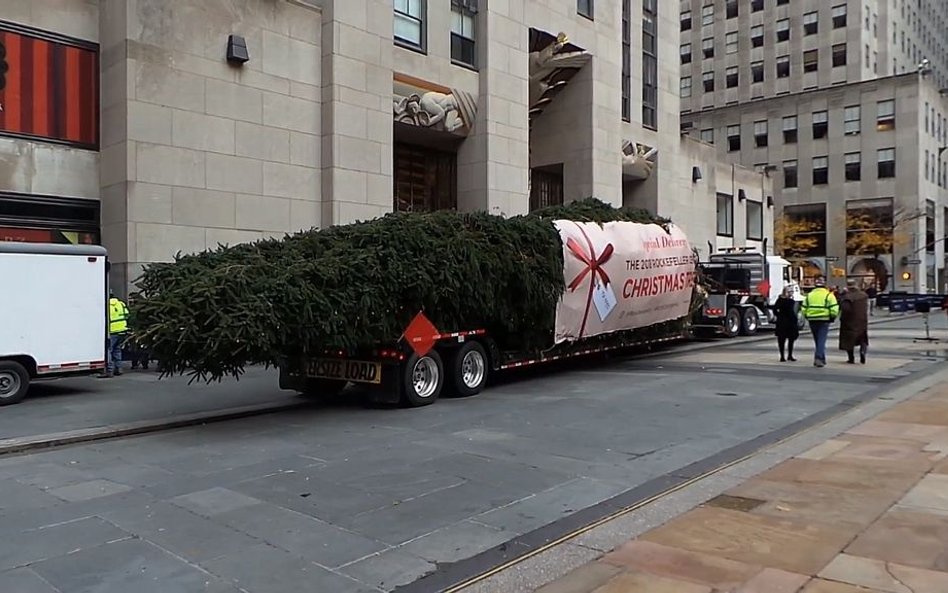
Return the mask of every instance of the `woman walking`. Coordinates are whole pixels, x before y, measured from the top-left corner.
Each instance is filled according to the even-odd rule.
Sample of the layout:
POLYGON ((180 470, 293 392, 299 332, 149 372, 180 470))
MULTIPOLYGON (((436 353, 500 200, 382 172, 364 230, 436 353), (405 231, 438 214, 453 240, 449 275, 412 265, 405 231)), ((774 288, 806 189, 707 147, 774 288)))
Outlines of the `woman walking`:
POLYGON ((840 321, 839 348, 847 353, 847 361, 850 365, 855 363, 855 348, 859 348, 860 363, 865 365, 868 342, 868 317, 869 307, 867 294, 857 287, 854 280, 849 280, 846 292, 840 300, 840 321))
POLYGON ((781 362, 790 361, 796 361, 793 355, 794 344, 799 336, 799 332, 797 308, 789 287, 785 287, 774 306, 776 321, 775 332, 777 339, 781 362))

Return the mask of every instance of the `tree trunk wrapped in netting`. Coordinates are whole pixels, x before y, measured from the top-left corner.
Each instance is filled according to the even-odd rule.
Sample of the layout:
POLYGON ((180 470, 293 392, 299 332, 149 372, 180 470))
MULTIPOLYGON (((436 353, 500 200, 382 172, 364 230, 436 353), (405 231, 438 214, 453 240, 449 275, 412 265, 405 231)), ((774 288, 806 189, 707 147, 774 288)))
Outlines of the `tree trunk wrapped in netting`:
MULTIPOLYGON (((552 221, 558 219, 593 222, 623 221, 668 224, 643 210, 616 209, 593 198, 508 219, 482 213, 437 212, 421 214, 393 214, 371 221, 299 233, 280 240, 267 240, 176 257, 174 262, 149 265, 139 281, 140 292, 133 308, 134 334, 168 373, 190 372, 209 380, 239 374, 249 364, 274 364, 283 356, 299 356, 331 349, 352 350, 379 343, 394 343, 415 314, 421 310, 443 331, 483 328, 505 348, 534 352, 551 346, 556 306, 564 290, 563 246, 552 221)), ((664 325, 635 331, 668 333, 672 327, 664 325)))

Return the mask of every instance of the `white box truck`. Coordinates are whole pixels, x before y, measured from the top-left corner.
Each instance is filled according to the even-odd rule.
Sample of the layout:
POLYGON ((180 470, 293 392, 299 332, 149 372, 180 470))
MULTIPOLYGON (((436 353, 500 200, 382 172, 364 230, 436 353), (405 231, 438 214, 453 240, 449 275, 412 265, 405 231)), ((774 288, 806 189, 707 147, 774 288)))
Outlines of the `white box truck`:
POLYGON ((103 247, 95 246, 0 242, 0 406, 17 403, 25 397, 31 381, 98 372, 105 368, 106 356, 108 296, 107 273, 107 252, 103 247))

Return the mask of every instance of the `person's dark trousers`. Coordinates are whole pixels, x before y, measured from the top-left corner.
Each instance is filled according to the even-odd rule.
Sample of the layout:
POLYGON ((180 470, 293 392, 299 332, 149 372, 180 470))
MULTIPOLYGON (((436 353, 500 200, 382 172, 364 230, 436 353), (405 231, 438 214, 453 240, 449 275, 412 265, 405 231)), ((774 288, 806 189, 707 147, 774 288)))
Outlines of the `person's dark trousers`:
MULTIPOLYGON (((860 360, 861 365, 866 363, 867 346, 862 343, 859 348, 860 360)), ((855 350, 847 350, 848 361, 847 361, 850 365, 855 363, 855 350)))
POLYGON ((794 339, 778 338, 778 346, 781 363, 788 359, 794 362, 793 352, 795 340, 794 339), (785 358, 785 351, 787 355, 785 358))
POLYGON ((824 366, 826 363, 826 343, 831 323, 827 320, 811 320, 809 323, 811 332, 813 336, 815 348, 814 357, 814 361, 817 366, 824 366))
POLYGON ((121 375, 122 351, 122 347, 125 336, 124 334, 110 334, 109 339, 108 365, 107 372, 108 374, 121 375))

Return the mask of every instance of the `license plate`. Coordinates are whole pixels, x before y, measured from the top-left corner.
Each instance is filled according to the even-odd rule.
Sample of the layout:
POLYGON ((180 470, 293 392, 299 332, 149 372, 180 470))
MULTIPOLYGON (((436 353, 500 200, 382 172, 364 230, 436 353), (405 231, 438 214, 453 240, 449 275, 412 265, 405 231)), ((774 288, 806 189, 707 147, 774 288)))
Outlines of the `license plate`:
POLYGON ((342 380, 363 383, 379 384, 381 380, 381 363, 344 359, 319 358, 308 360, 306 366, 306 375, 310 377, 328 379, 342 380))

